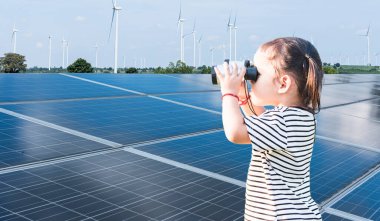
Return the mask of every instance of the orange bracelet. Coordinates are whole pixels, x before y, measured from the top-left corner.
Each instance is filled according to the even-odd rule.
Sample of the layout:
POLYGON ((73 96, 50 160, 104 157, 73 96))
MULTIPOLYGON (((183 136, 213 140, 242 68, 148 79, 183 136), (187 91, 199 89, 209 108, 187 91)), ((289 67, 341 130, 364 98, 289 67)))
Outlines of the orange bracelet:
POLYGON ((223 100, 224 96, 232 96, 238 99, 238 101, 240 101, 239 97, 236 95, 231 93, 227 93, 223 95, 222 95, 221 99, 223 100))

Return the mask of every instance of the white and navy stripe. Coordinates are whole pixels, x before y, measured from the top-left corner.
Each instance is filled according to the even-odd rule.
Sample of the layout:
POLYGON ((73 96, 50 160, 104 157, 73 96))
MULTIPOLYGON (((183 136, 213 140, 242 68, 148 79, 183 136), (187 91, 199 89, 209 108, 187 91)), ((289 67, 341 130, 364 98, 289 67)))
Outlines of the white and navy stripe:
POLYGON ((315 119, 313 114, 299 108, 291 107, 276 107, 272 110, 269 110, 258 116, 245 117, 245 121, 252 145, 252 155, 246 185, 246 193, 245 220, 291 220, 295 221, 314 220, 321 220, 318 206, 311 197, 310 192, 310 163, 314 141, 315 129, 315 119))

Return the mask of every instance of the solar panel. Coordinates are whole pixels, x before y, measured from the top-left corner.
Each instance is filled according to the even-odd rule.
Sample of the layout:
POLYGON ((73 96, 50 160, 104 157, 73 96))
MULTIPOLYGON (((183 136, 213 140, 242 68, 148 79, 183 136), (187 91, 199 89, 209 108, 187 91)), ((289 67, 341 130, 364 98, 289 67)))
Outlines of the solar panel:
POLYGON ((380 173, 378 173, 361 185, 332 206, 333 208, 352 214, 372 220, 380 220, 380 177, 380 173))
MULTIPOLYGON (((159 75, 155 74, 143 75, 81 74, 77 75, 5 74, 0 76, 0 87, 5 90, 0 97, 0 168, 0 220, 40 219, 77 220, 139 220, 144 219, 167 220, 243 220, 245 191, 244 186, 251 150, 249 145, 234 145, 227 141, 222 131, 220 90, 211 84, 209 75, 159 75), (123 150, 111 150, 109 143, 127 145, 123 150), (62 127, 79 133, 62 132, 62 127), (94 150, 98 151, 95 156, 86 154, 94 150), (43 166, 46 159, 54 165, 43 166), (80 158, 69 157, 80 152, 80 158), (64 162, 55 159, 64 156, 64 162), (105 138, 107 143, 96 139, 105 138)), ((380 154, 378 145, 379 117, 378 110, 380 98, 379 89, 380 75, 326 75, 322 101, 323 107, 328 107, 318 115, 317 138, 311 164, 311 184, 312 196, 318 203, 327 202, 344 188, 361 178, 367 171, 380 164, 380 154)), ((364 218, 377 220, 380 215, 375 209, 378 196, 376 175, 323 213, 324 220, 346 220, 344 213, 356 215, 364 218), (347 209, 354 203, 355 210, 347 209)))
POLYGON ((64 76, 55 74, 0 74, 0 87, 3 92, 0 95, 0 102, 48 100, 96 97, 124 96, 133 95, 133 93, 102 86, 87 82, 78 80, 64 76))
POLYGON ((324 213, 322 214, 322 218, 323 220, 336 221, 349 221, 351 220, 347 219, 337 216, 326 213, 324 213))
POLYGON ((101 74, 93 75, 83 74, 79 74, 74 76, 76 76, 112 85, 121 87, 140 92, 149 94, 168 93, 190 92, 201 91, 219 91, 219 87, 211 84, 211 77, 209 83, 207 84, 200 82, 199 83, 189 79, 176 77, 175 76, 158 74, 145 74, 143 75, 139 74, 117 75, 101 74))
MULTIPOLYGON (((173 160, 185 163, 192 166, 224 175, 245 182, 247 174, 251 153, 251 149, 249 145, 235 145, 226 140, 224 132, 216 132, 216 133, 204 135, 139 147, 136 148, 141 150, 173 160)), ((311 166, 311 189, 313 198, 319 203, 323 202, 335 193, 348 185, 374 166, 380 163, 380 153, 373 152, 346 145, 317 138, 314 148, 311 166), (345 169, 350 166, 350 170, 345 169)))
POLYGON ((11 105, 5 105, 4 108, 62 126, 73 129, 99 137, 123 144, 128 144, 191 133, 213 129, 222 128, 221 116, 216 114, 187 107, 147 97, 132 97, 134 98, 118 99, 90 100, 82 101, 58 102, 11 105))
POLYGON ((160 97, 172 100, 189 104, 205 108, 216 111, 221 112, 222 108, 221 95, 220 91, 217 92, 199 93, 177 94, 167 95, 162 95, 158 96, 160 97))
POLYGON ((107 148, 105 145, 79 137, 39 125, 34 123, 1 113, 0 114, 0 168, 4 168, 28 163, 60 157, 107 148))
POLYGON ((377 133, 380 131, 380 125, 378 122, 365 119, 337 113, 334 112, 334 108, 326 110, 322 110, 317 116, 317 135, 333 138, 339 140, 343 142, 375 148, 379 149, 380 138, 377 133))
POLYGON ((168 218, 174 220, 193 218, 197 220, 204 219, 216 220, 222 216, 225 220, 233 220, 242 216, 244 205, 244 189, 240 187, 158 162, 123 151, 61 163, 51 166, 46 166, 12 173, 0 175, 0 201, 1 215, 0 219, 4 220, 12 217, 32 219, 84 219, 88 218, 97 219, 118 220, 151 219, 162 220, 168 218))

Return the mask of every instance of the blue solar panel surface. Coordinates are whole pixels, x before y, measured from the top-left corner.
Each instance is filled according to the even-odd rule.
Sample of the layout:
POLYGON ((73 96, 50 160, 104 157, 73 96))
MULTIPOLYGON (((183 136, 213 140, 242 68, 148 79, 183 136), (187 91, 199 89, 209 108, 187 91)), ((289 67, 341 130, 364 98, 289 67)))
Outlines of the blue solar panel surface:
POLYGON ((130 97, 132 98, 76 101, 9 105, 4 105, 3 108, 53 123, 116 142, 123 144, 128 144, 191 133, 213 129, 222 128, 221 116, 220 115, 199 110, 147 97, 130 97))
POLYGON ((368 180, 368 181, 361 185, 342 199, 332 206, 332 208, 338 209, 358 216, 366 218, 370 220, 380 220, 380 173, 377 174, 368 180))
POLYGON ((4 168, 28 163, 60 157, 107 148, 105 145, 73 135, 59 131, 2 113, 0 113, 0 168, 4 168))
POLYGON ((85 159, 66 162, 47 167, 42 167, 6 174, 0 175, 0 220, 9 220, 13 218, 37 220, 43 219, 52 220, 84 220, 89 218, 97 220, 162 220, 166 219, 175 220, 185 219, 192 220, 233 220, 241 218, 244 205, 244 189, 240 187, 194 173, 152 160, 122 151, 91 157, 85 159))
POLYGON ((148 74, 140 75, 142 74, 119 75, 99 74, 95 75, 83 74, 79 74, 74 76, 76 76, 116 86, 127 88, 131 90, 149 94, 170 93, 186 92, 205 91, 217 91, 220 89, 218 87, 211 84, 206 84, 202 82, 198 82, 187 78, 183 78, 175 76, 168 75, 154 74, 148 74))
POLYGON ((0 94, 0 102, 21 101, 47 100, 62 99, 84 98, 93 97, 116 96, 124 96, 133 95, 133 93, 102 86, 88 82, 82 81, 61 75, 53 74, 0 74, 0 87, 2 91, 0 94))
MULTIPOLYGON (((229 143, 221 130, 221 104, 219 87, 210 84, 210 75, 159 75, 155 74, 141 75, 82 74, 69 76, 48 74, 5 74, 0 76, 0 85, 4 91, 0 98, 0 121, 0 220, 165 220, 241 220, 244 210, 244 183, 251 154, 250 145, 237 145, 229 143), (128 146, 124 150, 105 143, 101 140, 93 140, 90 135, 128 146), (31 121, 29 117, 43 121, 42 125, 31 121), (61 126, 78 132, 73 134, 61 126), (147 96, 139 92, 153 95, 147 96)), ((340 190, 363 179, 363 175, 380 163, 379 138, 380 124, 379 94, 380 75, 327 75, 324 80, 321 112, 318 116, 317 138, 311 164, 311 189, 313 198, 323 206, 339 194, 340 190)), ((349 220, 342 217, 357 216, 374 220, 380 220, 379 207, 378 174, 374 174, 372 178, 357 188, 331 207, 330 213, 323 213, 324 220, 349 220)))
MULTIPOLYGON (((238 145, 232 144, 226 140, 224 132, 218 132, 216 133, 162 143, 138 147, 138 149, 157 155, 191 165, 200 168, 227 176, 238 180, 245 181, 247 176, 248 166, 251 154, 251 150, 249 145, 238 145)), ((314 146, 311 170, 311 179, 312 195, 315 200, 320 203, 332 196, 332 195, 352 182, 364 173, 375 166, 380 163, 380 153, 364 150, 350 146, 317 138, 314 146)))

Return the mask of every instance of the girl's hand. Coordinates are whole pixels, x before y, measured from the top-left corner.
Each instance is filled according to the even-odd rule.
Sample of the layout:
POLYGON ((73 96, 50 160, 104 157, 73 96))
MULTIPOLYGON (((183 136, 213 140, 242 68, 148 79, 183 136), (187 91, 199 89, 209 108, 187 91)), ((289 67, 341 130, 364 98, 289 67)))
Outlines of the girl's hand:
POLYGON ((240 97, 245 89, 244 90, 243 78, 246 70, 244 66, 239 74, 238 69, 238 67, 236 63, 233 64, 232 73, 229 69, 229 65, 225 61, 223 65, 225 75, 223 76, 219 69, 215 66, 214 69, 216 73, 220 83, 221 87, 221 92, 222 94, 231 93, 239 96, 240 97))

